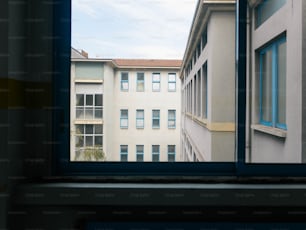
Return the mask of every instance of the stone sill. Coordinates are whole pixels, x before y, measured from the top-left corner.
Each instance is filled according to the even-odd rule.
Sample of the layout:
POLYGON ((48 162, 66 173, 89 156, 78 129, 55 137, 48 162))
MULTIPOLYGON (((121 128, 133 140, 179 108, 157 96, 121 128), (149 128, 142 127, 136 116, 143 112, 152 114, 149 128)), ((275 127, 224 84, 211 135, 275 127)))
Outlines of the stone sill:
POLYGON ((257 124, 253 124, 252 126, 251 124, 251 129, 268 134, 282 138, 286 138, 287 134, 287 131, 280 129, 266 126, 257 124))

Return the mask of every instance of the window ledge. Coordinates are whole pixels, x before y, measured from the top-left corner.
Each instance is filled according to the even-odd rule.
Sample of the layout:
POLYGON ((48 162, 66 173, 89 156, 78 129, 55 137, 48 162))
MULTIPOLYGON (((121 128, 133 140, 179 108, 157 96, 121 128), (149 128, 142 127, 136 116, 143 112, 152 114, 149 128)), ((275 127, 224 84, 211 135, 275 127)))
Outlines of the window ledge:
POLYGON ((253 124, 252 126, 251 124, 251 129, 253 129, 253 130, 265 133, 282 138, 286 138, 287 134, 287 131, 280 129, 257 124, 253 124))
POLYGON ((194 119, 193 117, 194 121, 201 125, 201 126, 206 127, 207 127, 207 119, 205 119, 205 120, 198 117, 194 117, 194 119))
POLYGON ((103 81, 104 80, 95 79, 75 79, 75 83, 101 83, 102 85, 103 81))

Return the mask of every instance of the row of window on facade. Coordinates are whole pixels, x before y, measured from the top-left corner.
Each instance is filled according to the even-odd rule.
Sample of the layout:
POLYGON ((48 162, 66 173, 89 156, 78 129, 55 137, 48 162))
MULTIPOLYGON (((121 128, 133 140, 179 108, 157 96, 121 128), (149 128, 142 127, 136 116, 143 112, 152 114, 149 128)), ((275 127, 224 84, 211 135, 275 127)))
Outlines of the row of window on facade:
MULTIPOLYGON (((143 109, 140 109, 136 110, 136 128, 139 129, 143 129, 145 124, 144 120, 145 118, 145 112, 143 109)), ((128 117, 128 109, 121 109, 120 112, 120 128, 125 129, 129 128, 128 127, 129 120, 128 117)), ((161 128, 160 127, 160 110, 152 110, 152 128, 155 129, 161 128)), ((176 110, 168 110, 168 128, 171 129, 177 128, 176 127, 176 110)))
MULTIPOLYGON (((154 162, 159 162, 160 160, 160 145, 152 145, 151 148, 151 161, 154 162)), ((176 146, 174 145, 167 145, 167 161, 170 162, 174 162, 175 160, 176 150, 176 146)), ((128 160, 129 151, 128 150, 128 145, 120 145, 120 161, 127 162, 128 160)), ((144 150, 144 145, 136 145, 136 161, 139 162, 143 162, 145 153, 144 150)))
MULTIPOLYGON (((145 90, 145 73, 141 72, 137 72, 136 81, 136 91, 139 92, 144 92, 145 90)), ((155 92, 160 92, 161 90, 161 74, 159 73, 152 73, 152 91, 155 92)), ((129 91, 129 73, 127 72, 122 72, 121 75, 121 80, 120 85, 121 91, 129 91)), ((168 73, 168 91, 171 92, 175 92, 176 90, 176 74, 174 73, 168 73)))
POLYGON ((207 76, 207 62, 205 62, 202 66, 197 72, 194 76, 187 84, 185 88, 184 94, 186 102, 185 105, 185 112, 189 113, 190 114, 199 118, 206 119, 207 117, 207 97, 208 93, 207 76))
POLYGON ((207 42, 207 28, 205 28, 202 34, 201 38, 197 44, 196 48, 190 61, 185 70, 185 76, 188 76, 189 74, 192 70, 197 60, 200 56, 202 52, 206 46, 207 42))
POLYGON ((198 162, 200 161, 197 156, 197 155, 193 149, 189 139, 184 131, 182 131, 182 149, 185 163, 186 162, 198 162))

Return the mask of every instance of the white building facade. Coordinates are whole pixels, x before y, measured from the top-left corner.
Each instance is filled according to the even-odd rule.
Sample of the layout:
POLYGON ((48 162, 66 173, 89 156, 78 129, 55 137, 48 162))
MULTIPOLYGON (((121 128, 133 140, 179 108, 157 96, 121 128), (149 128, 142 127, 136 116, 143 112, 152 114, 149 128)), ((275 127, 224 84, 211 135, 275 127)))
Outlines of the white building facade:
POLYGON ((76 54, 72 55, 71 64, 71 160, 103 160, 110 161, 167 162, 180 161, 180 120, 181 102, 179 72, 181 60, 151 60, 117 59, 110 60, 92 59, 78 56, 79 52, 73 49, 76 54), (92 155, 91 159, 86 155, 92 155))
POLYGON ((222 1, 198 1, 185 52, 182 66, 180 76, 182 83, 182 118, 181 149, 184 161, 202 161, 200 162, 220 161, 225 162, 234 161, 235 145, 235 1, 224 0, 222 1))

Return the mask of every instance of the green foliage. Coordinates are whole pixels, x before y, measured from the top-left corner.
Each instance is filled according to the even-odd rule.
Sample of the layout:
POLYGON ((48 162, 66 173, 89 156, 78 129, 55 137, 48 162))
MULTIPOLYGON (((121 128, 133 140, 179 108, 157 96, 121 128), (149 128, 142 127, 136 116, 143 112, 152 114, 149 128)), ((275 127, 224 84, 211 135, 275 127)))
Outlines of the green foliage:
POLYGON ((88 161, 106 161, 106 155, 102 148, 100 147, 96 147, 96 146, 94 147, 87 147, 83 149, 75 156, 75 160, 88 161))

